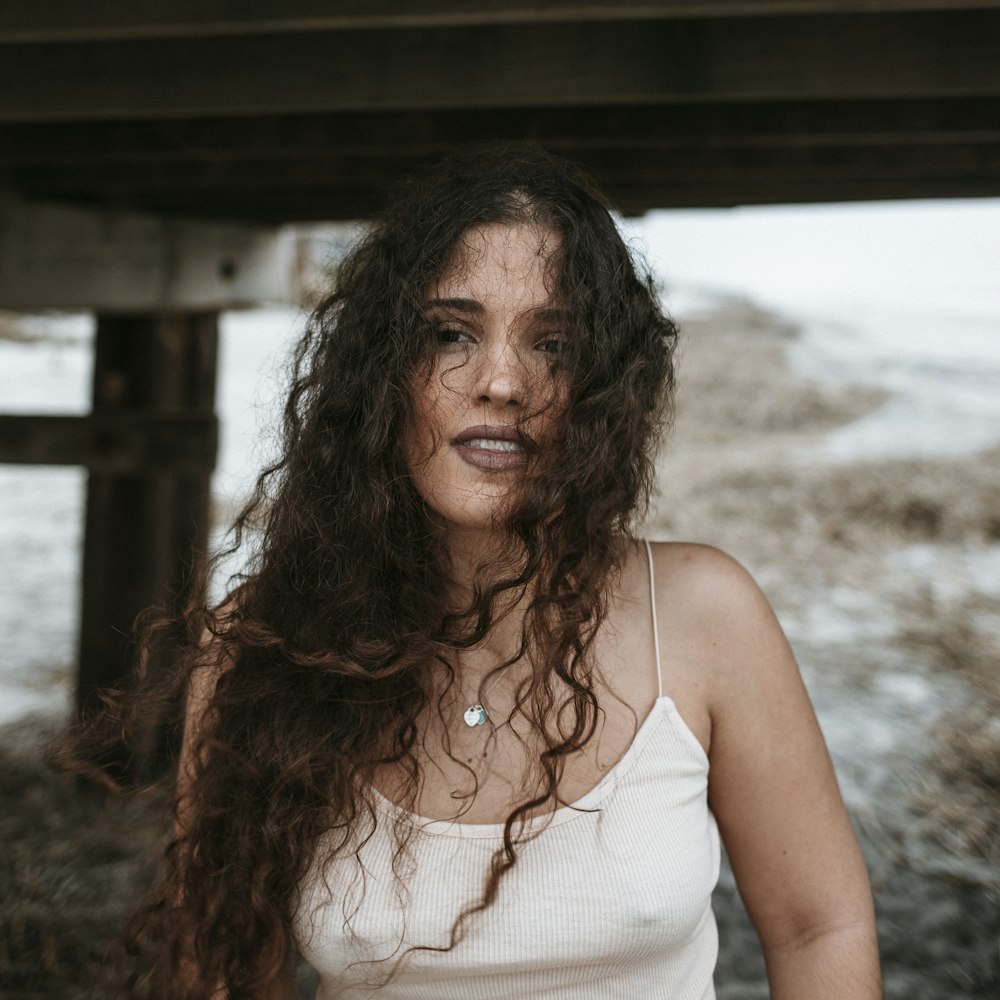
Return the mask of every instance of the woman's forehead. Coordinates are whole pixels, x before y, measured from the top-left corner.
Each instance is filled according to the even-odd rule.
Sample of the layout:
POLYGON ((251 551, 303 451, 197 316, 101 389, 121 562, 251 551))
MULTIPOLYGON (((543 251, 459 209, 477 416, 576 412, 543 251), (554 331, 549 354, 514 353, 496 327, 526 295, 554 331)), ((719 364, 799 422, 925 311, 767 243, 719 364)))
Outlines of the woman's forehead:
POLYGON ((560 241, 558 234, 548 228, 533 224, 489 224, 472 227, 464 233, 449 263, 428 290, 428 299, 470 298, 482 302, 498 297, 509 298, 514 295, 543 303, 551 300, 553 292, 552 260, 560 241))

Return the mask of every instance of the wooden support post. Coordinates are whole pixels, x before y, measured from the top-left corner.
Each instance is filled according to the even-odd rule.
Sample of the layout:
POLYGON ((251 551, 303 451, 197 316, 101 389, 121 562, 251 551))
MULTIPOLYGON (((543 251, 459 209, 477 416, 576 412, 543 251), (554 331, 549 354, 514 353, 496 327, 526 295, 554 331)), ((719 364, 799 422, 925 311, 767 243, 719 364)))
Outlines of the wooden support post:
POLYGON ((159 469, 154 457, 146 468, 123 471, 92 469, 88 480, 77 706, 86 713, 95 690, 117 683, 130 668, 132 626, 138 612, 156 603, 176 610, 191 580, 191 567, 205 555, 208 537, 210 477, 214 463, 214 406, 217 347, 217 314, 213 311, 130 314, 106 314, 98 316, 93 386, 93 416, 127 424, 130 418, 199 417, 206 420, 206 433, 211 434, 200 469, 170 467, 169 457, 159 469))
POLYGON ((106 415, 0 414, 0 463, 55 465, 83 465, 94 472, 121 474, 181 471, 200 473, 213 466, 216 447, 216 421, 214 415, 191 415, 167 416, 146 412, 129 411, 124 415, 106 415))

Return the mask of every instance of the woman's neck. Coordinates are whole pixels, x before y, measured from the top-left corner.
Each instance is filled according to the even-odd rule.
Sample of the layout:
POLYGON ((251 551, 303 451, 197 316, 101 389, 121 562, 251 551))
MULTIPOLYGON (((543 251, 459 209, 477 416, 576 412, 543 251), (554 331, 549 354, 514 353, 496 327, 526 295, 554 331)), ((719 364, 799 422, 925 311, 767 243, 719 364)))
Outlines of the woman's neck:
MULTIPOLYGON (((514 579, 522 572, 523 563, 517 553, 517 542, 494 531, 461 529, 449 532, 446 542, 451 607, 459 614, 472 613, 467 623, 469 629, 475 625, 478 609, 472 606, 476 587, 484 584, 483 570, 488 573, 487 580, 514 579)), ((494 602, 492 620, 488 633, 474 646, 459 653, 453 662, 465 685, 473 686, 498 664, 515 657, 521 647, 525 617, 530 601, 530 587, 515 587, 500 594, 494 602)))

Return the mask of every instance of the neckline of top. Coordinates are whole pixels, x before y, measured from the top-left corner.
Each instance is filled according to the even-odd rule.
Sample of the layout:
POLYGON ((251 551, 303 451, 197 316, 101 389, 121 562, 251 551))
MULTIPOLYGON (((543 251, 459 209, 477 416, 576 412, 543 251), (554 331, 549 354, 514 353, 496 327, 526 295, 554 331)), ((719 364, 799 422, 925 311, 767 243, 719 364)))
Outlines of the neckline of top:
MULTIPOLYGON (((654 731, 657 721, 666 714, 671 714, 679 720, 689 742, 694 744, 706 764, 707 760, 704 749, 679 714, 673 701, 668 695, 660 695, 655 701, 624 753, 602 776, 590 790, 572 803, 561 806, 549 814, 528 819, 524 826, 524 832, 531 833, 569 821, 585 815, 609 793, 617 781, 628 771, 654 731)), ((428 834, 464 838, 497 839, 503 837, 504 823, 478 823, 428 818, 405 809, 371 786, 377 803, 392 814, 406 816, 417 830, 428 834)))

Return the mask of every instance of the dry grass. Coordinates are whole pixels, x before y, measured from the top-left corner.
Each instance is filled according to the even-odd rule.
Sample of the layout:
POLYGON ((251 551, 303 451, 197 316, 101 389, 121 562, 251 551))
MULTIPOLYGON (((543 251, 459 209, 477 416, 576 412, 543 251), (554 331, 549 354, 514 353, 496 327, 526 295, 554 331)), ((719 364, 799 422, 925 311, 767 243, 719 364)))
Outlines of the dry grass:
POLYGON ((921 815, 920 830, 953 855, 980 858, 994 868, 1000 889, 1000 655, 996 652, 1000 630, 1000 598, 973 595, 944 606, 925 597, 906 610, 907 625, 901 639, 920 655, 930 656, 939 668, 959 674, 970 685, 968 701, 941 716, 932 732, 933 750, 915 801, 921 815))
POLYGON ((693 448, 722 447, 724 455, 731 444, 742 448, 763 443, 770 449, 787 434, 801 440, 804 435, 816 435, 870 412, 886 399, 886 393, 878 389, 858 387, 835 389, 804 380, 789 370, 784 353, 787 341, 797 332, 781 318, 746 303, 736 302, 707 317, 683 323, 679 364, 680 376, 673 453, 693 448))
POLYGON ((163 814, 154 802, 113 799, 66 776, 53 774, 42 764, 40 751, 17 741, 16 734, 8 733, 0 752, 0 841, 5 845, 2 857, 4 894, 0 903, 0 993, 6 1000, 35 1000, 39 998, 102 1000, 116 996, 124 974, 124 954, 119 941, 123 921, 149 886, 162 845, 163 814))
MULTIPOLYGON (((949 852, 959 856, 978 857, 987 862, 995 872, 1000 872, 1000 698, 991 702, 976 701, 955 713, 948 713, 935 728, 934 768, 929 771, 916 803, 925 816, 922 825, 925 832, 949 852)), ((995 883, 1000 889, 1000 875, 994 875, 995 883)))
MULTIPOLYGON (((145 897, 157 873, 170 826, 162 796, 118 797, 51 770, 43 762, 39 735, 29 721, 4 732, 0 745, 0 868, 0 993, 3 1000, 108 1000, 121 996, 132 964, 121 943, 124 923, 145 897)), ((300 962, 296 979, 298 996, 304 1000, 315 996, 316 976, 304 962, 300 962)))
POLYGON ((708 458, 694 459, 682 453, 675 460, 668 458, 665 502, 661 506, 661 523, 678 526, 678 534, 732 529, 742 521, 775 537, 804 533, 814 535, 818 543, 846 549, 891 550, 919 540, 950 544, 990 542, 1000 537, 1000 452, 950 459, 896 460, 837 465, 793 464, 794 455, 765 462, 744 459, 738 466, 723 466, 708 458))

